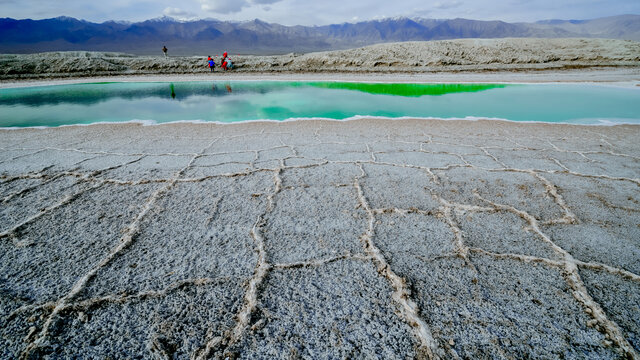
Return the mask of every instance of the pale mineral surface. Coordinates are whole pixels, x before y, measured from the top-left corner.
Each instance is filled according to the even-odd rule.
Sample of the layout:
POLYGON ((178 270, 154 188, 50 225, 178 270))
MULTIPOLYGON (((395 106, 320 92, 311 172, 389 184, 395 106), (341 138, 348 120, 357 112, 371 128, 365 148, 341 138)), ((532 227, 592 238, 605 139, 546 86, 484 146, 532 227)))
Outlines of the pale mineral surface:
POLYGON ((187 124, 144 126, 137 124, 101 125, 0 131, 0 358, 296 358, 634 358, 640 350, 640 127, 521 124, 497 121, 362 120, 346 121, 257 122, 233 125, 187 124))

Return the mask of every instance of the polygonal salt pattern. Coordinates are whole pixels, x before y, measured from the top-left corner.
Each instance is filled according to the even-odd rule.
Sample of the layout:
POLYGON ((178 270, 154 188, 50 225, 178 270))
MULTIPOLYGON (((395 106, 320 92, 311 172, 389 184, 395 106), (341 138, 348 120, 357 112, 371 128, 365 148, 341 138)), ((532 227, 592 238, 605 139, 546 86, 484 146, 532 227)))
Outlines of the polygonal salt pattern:
POLYGON ((495 121, 452 121, 363 119, 346 122, 309 121, 279 123, 142 125, 120 124, 0 132, 0 299, 0 358, 54 358, 75 356, 125 358, 299 357, 306 358, 410 358, 433 355, 443 358, 615 358, 638 356, 639 225, 638 128, 634 126, 598 127, 523 124, 495 121))

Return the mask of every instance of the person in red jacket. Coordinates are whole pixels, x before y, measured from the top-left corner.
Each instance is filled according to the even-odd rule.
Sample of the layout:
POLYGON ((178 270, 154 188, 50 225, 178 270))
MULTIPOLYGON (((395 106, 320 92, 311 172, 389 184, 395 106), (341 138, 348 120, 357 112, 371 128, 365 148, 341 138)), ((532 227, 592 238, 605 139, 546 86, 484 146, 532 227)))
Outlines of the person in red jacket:
POLYGON ((228 53, 224 51, 223 56, 221 62, 221 67, 225 70, 229 70, 233 68, 233 66, 231 60, 228 56, 228 53))

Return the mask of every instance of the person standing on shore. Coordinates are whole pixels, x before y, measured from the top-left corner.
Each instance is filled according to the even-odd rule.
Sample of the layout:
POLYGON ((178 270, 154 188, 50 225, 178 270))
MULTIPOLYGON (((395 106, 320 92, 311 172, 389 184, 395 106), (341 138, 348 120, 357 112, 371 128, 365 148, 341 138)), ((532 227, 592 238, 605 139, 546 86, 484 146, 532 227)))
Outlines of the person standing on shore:
POLYGON ((165 59, 167 56, 167 51, 168 51, 167 47, 163 45, 162 51, 163 51, 165 59))
POLYGON ((213 59, 212 59, 210 55, 207 60, 208 61, 208 65, 210 69, 210 72, 214 72, 215 63, 213 59))
POLYGON ((226 66, 227 52, 224 52, 222 56, 220 64, 222 69, 226 70, 226 66))
POLYGON ((228 70, 232 69, 233 66, 231 60, 228 56, 228 53, 224 51, 223 56, 221 62, 221 66, 224 70, 228 70))

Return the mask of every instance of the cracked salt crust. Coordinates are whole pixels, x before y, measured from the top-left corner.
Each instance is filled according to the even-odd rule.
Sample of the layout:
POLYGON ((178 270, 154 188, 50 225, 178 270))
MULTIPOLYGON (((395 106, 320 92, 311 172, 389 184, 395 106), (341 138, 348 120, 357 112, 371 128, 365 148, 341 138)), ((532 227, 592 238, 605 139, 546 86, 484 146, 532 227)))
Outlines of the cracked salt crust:
POLYGON ((633 300, 640 280, 637 214, 640 210, 638 126, 593 127, 512 123, 362 119, 345 123, 317 121, 233 125, 181 124, 145 127, 136 124, 0 131, 0 226, 0 345, 2 358, 64 356, 87 348, 86 356, 207 358, 266 354, 270 357, 369 356, 394 348, 386 357, 568 357, 581 356, 638 358, 638 323, 629 319, 640 317, 633 300))

